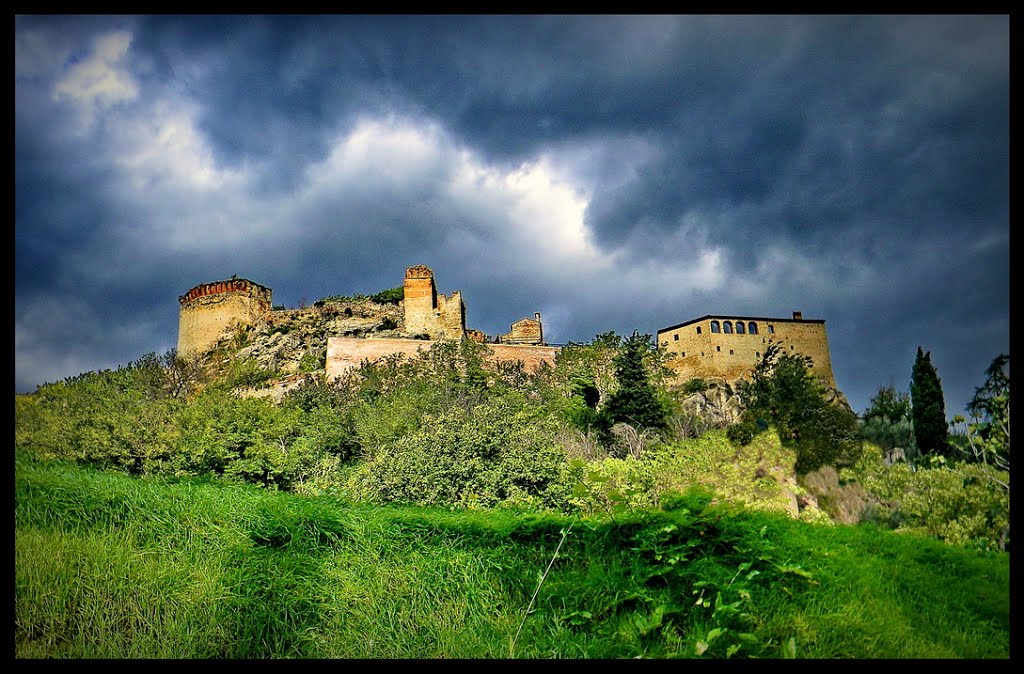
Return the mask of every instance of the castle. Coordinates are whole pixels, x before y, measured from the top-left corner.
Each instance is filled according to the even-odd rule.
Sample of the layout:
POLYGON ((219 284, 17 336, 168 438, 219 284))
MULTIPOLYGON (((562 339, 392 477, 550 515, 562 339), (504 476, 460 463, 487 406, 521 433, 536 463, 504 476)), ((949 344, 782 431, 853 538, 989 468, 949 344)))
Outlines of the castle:
MULTIPOLYGON (((466 327, 466 307, 460 290, 447 295, 438 293, 432 270, 428 266, 416 265, 406 269, 398 323, 394 337, 358 337, 337 335, 327 337, 325 370, 328 378, 332 379, 367 360, 374 361, 392 354, 411 356, 428 349, 437 341, 470 339, 485 344, 493 361, 521 361, 527 371, 536 371, 543 362, 552 363, 561 347, 544 344, 540 313, 535 313, 533 319, 523 318, 511 324, 510 331, 489 341, 485 333, 466 327)), ((183 356, 203 354, 215 346, 226 331, 239 327, 273 322, 278 311, 273 310, 271 289, 246 279, 233 278, 228 280, 200 284, 179 297, 179 329, 177 351, 183 356)), ((352 309, 348 307, 344 310, 350 317, 352 309)))
POLYGON ((746 377, 761 358, 770 342, 779 343, 784 352, 799 353, 812 359, 811 372, 829 388, 836 389, 824 320, 804 319, 801 312, 794 311, 791 318, 776 318, 709 315, 658 330, 657 343, 668 351, 669 359, 666 364, 674 373, 674 383, 682 383, 691 378, 719 378, 731 382, 746 377))
MULTIPOLYGON (((447 295, 438 293, 432 270, 425 265, 407 267, 395 329, 387 335, 356 336, 332 335, 326 338, 325 373, 330 380, 368 360, 374 361, 395 353, 410 357, 430 348, 436 341, 469 339, 485 344, 493 361, 521 361, 527 371, 535 371, 544 363, 553 363, 561 347, 545 344, 540 313, 511 323, 510 331, 489 340, 483 332, 466 327, 466 306, 460 290, 447 295)), ((747 376, 760 360, 770 341, 778 343, 784 351, 795 352, 811 357, 813 373, 829 388, 836 389, 824 320, 803 318, 801 312, 793 312, 792 318, 709 315, 657 330, 657 344, 668 352, 667 366, 674 372, 673 383, 681 384, 692 378, 722 379, 730 383, 747 376)), ((275 321, 275 315, 288 312, 273 310, 271 289, 246 279, 235 279, 199 284, 178 298, 180 307, 177 351, 182 356, 207 353, 229 329, 275 321)), ((352 317, 352 308, 345 307, 345 314, 352 317)))

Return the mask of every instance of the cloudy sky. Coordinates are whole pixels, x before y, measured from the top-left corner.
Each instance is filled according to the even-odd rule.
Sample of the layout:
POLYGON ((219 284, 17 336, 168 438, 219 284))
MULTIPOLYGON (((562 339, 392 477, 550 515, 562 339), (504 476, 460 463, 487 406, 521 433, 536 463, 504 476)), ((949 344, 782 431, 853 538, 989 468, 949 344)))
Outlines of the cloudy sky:
POLYGON ((930 351, 945 392, 948 416, 961 412, 994 356, 1009 352, 1009 16, 681 16, 141 16, 17 16, 15 25, 15 392, 84 372, 116 366, 176 346, 179 296, 198 283, 239 275, 273 288, 274 302, 291 308, 333 294, 372 293, 401 284, 406 266, 432 266, 440 292, 463 291, 469 326, 493 335, 540 310, 549 342, 586 341, 605 331, 648 333, 710 313, 825 319, 837 383, 860 413, 881 385, 908 390, 916 349, 930 351))

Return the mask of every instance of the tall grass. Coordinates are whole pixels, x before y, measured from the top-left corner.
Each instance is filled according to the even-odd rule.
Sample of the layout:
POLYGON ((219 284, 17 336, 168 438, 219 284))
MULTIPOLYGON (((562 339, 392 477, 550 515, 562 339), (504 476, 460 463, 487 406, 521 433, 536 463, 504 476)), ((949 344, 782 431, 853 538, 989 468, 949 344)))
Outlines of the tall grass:
POLYGON ((15 563, 15 655, 20 658, 671 658, 1007 658, 1009 654, 1009 559, 1006 553, 984 553, 872 527, 821 526, 717 505, 695 492, 665 504, 665 511, 617 514, 615 522, 502 510, 480 511, 360 506, 329 498, 307 498, 214 480, 138 479, 55 462, 40 462, 16 454, 15 563))

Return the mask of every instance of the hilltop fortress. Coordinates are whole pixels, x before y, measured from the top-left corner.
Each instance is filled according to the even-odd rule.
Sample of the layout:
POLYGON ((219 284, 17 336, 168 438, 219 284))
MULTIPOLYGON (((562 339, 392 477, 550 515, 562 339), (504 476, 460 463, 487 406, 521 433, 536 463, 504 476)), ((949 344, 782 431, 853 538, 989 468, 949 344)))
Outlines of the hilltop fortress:
MULTIPOLYGON (((535 371, 542 362, 552 363, 560 347, 544 343, 540 312, 532 318, 522 318, 511 324, 509 332, 489 339, 485 333, 466 327, 466 307, 460 290, 445 296, 437 291, 433 273, 429 267, 418 265, 407 268, 403 286, 403 299, 392 309, 363 299, 332 303, 330 307, 315 307, 321 317, 336 317, 333 328, 338 334, 326 335, 325 371, 330 380, 366 360, 374 361, 392 354, 411 356, 428 349, 437 341, 470 339, 485 344, 494 361, 522 361, 527 371, 535 371)), ((177 351, 182 356, 206 354, 231 332, 240 328, 272 326, 285 320, 296 320, 295 311, 273 309, 271 289, 247 279, 233 279, 200 284, 179 297, 179 328, 177 351)))
MULTIPOLYGON (((367 360, 374 361, 393 354, 413 356, 441 340, 469 339, 485 344, 493 361, 522 361, 527 371, 536 371, 542 362, 553 363, 561 347, 545 343, 540 312, 511 323, 509 332, 490 338, 483 332, 466 327, 466 305, 460 290, 447 295, 438 292, 431 268, 419 264, 406 269, 402 299, 392 306, 380 305, 365 298, 314 304, 315 318, 323 323, 314 332, 321 341, 325 374, 330 380, 367 360)), ((771 342, 779 343, 783 351, 798 353, 811 357, 813 373, 830 389, 836 390, 824 320, 804 319, 799 311, 790 318, 709 315, 657 330, 657 344, 668 352, 667 366, 674 372, 673 383, 681 384, 692 378, 715 379, 733 382, 748 375, 771 342)), ((232 333, 240 329, 262 328, 272 332, 275 326, 299 319, 298 310, 274 309, 271 289, 247 279, 234 278, 197 285, 178 298, 180 307, 177 352, 183 356, 207 354, 232 333)))

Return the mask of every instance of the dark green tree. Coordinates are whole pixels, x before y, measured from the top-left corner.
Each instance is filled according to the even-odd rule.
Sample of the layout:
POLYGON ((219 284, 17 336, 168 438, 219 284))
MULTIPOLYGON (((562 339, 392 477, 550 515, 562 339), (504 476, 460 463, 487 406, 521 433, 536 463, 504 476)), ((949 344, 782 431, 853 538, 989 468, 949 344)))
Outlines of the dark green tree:
POLYGON ((614 357, 615 375, 618 386, 609 396, 606 403, 599 414, 599 426, 607 432, 614 424, 622 422, 634 427, 659 430, 666 427, 667 410, 650 380, 645 362, 645 356, 654 349, 650 335, 641 335, 635 330, 631 336, 624 339, 619 353, 614 357))
POLYGON ((936 370, 930 359, 930 352, 925 353, 919 345, 913 369, 910 389, 914 434, 918 450, 922 455, 943 456, 949 452, 948 427, 945 415, 944 399, 940 380, 936 370))
POLYGON ((857 433, 856 416, 849 409, 827 402, 825 388, 812 374, 813 359, 801 354, 781 352, 779 343, 769 343, 763 356, 753 370, 751 378, 738 381, 735 389, 744 409, 741 423, 730 430, 730 439, 748 442, 755 429, 773 426, 785 444, 797 450, 797 472, 806 473, 825 465, 845 466, 854 463, 862 450, 857 433))

